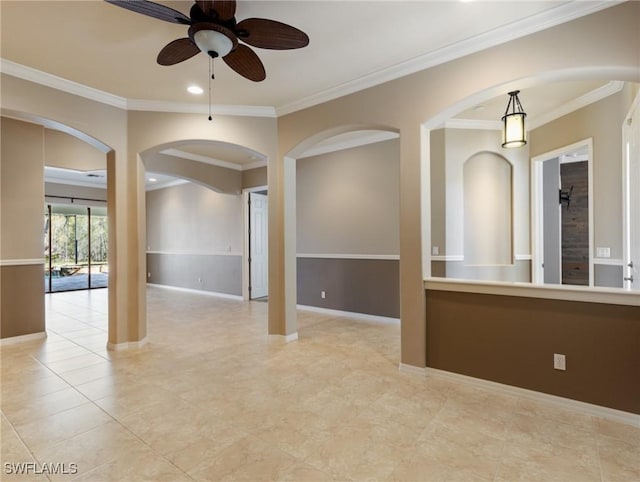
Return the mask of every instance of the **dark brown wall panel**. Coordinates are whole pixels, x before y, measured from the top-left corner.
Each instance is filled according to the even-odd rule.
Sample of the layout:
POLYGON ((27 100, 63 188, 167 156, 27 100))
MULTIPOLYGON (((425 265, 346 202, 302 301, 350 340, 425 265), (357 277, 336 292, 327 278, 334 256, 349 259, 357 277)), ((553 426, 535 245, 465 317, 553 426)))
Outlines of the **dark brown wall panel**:
POLYGON ((426 290, 427 350, 427 366, 439 369, 635 413, 640 413, 640 307, 492 295, 426 290), (558 371, 553 368, 553 353, 565 354, 567 371, 558 371))
POLYGON ((399 260, 359 259, 297 258, 297 304, 320 307, 330 309, 388 317, 399 318, 399 260), (326 291, 326 299, 321 299, 321 291, 326 291))
POLYGON ((0 338, 5 338, 45 332, 44 289, 44 264, 35 265, 5 266, 0 267, 0 283, 1 315, 0 338))

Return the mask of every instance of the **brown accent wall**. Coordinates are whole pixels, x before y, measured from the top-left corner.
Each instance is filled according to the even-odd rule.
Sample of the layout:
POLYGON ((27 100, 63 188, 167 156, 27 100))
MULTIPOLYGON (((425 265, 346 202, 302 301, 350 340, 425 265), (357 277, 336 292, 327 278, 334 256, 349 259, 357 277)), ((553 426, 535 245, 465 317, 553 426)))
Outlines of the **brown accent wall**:
POLYGON ((0 309, 0 338, 5 338, 45 332, 44 279, 44 264, 8 266, 0 266, 0 297, 2 301, 0 309))
POLYGON ((379 259, 353 259, 297 258, 297 304, 319 307, 336 310, 395 318, 400 317, 399 298, 399 261, 379 259), (321 299, 321 291, 325 291, 327 298, 321 299))
POLYGON ((426 290, 427 347, 427 366, 452 372, 639 414, 640 412, 640 307, 482 294, 426 290), (553 370, 553 353, 565 354, 567 371, 553 370))

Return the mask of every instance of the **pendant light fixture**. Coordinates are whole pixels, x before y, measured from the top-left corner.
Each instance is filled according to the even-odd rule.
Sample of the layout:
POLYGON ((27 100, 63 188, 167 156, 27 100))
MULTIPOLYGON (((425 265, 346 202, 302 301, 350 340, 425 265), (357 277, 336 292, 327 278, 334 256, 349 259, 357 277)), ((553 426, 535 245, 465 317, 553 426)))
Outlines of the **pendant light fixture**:
POLYGON ((503 127, 503 138, 502 147, 507 148, 520 147, 526 144, 526 137, 525 120, 526 114, 523 109, 518 97, 520 91, 516 90, 508 93, 510 97, 504 116, 502 117, 503 127))

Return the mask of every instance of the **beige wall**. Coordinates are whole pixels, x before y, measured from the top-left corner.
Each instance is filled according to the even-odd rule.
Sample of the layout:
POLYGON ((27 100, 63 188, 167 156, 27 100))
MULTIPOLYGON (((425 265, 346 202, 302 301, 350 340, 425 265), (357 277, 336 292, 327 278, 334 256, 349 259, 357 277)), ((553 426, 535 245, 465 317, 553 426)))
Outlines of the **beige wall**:
MULTIPOLYGON (((341 129, 355 129, 363 124, 370 126, 387 126, 400 130, 400 269, 402 333, 402 363, 418 366, 426 366, 425 300, 423 286, 422 233, 422 164, 421 124, 434 128, 447 118, 451 109, 461 110, 473 106, 482 94, 488 98, 505 93, 523 83, 532 84, 558 80, 574 80, 582 78, 616 78, 636 81, 640 80, 640 45, 638 38, 639 2, 628 2, 586 17, 537 33, 392 81, 347 96, 278 118, 279 152, 282 159, 269 171, 270 219, 273 231, 284 234, 275 239, 270 239, 270 331, 288 334, 287 322, 295 326, 295 287, 285 281, 295 260, 295 235, 287 234, 296 229, 285 196, 288 164, 284 157, 288 155, 295 157, 312 143, 341 129)), ((425 200, 431 195, 425 187, 425 200)))
POLYGON ((87 171, 106 169, 106 154, 83 141, 66 133, 50 129, 45 129, 44 135, 45 155, 45 165, 54 167, 87 171))
POLYGON ((11 119, 1 118, 1 134, 2 138, 0 167, 1 171, 1 229, 0 260, 22 259, 44 259, 43 235, 44 195, 44 170, 43 154, 44 130, 41 126, 11 119))
POLYGON ((296 168, 297 204, 297 252, 308 254, 358 254, 399 255, 399 140, 391 140, 298 160, 296 168))
POLYGON ((0 270, 0 338, 32 334, 44 331, 44 238, 43 233, 44 197, 43 158, 44 130, 42 126, 2 117, 0 121, 0 270))
POLYGON ((593 155, 594 235, 595 246, 611 248, 611 258, 622 259, 622 165, 623 161, 622 150, 622 125, 633 99, 632 93, 637 90, 637 85, 627 85, 622 91, 546 124, 530 132, 531 157, 534 157, 589 138, 593 138, 593 155))
POLYGON ((242 189, 263 186, 267 186, 268 181, 267 178, 267 166, 263 167, 257 168, 242 171, 242 189))

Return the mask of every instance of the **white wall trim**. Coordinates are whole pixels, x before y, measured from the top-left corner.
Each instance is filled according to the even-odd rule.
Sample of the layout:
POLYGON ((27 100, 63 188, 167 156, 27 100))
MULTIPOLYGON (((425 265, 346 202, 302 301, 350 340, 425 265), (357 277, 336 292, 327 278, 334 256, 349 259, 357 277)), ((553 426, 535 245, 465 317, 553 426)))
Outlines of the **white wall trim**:
MULTIPOLYGON (((0 72, 22 79, 72 94, 121 109, 136 111, 146 111, 201 114, 208 114, 208 104, 185 103, 165 101, 159 101, 136 99, 129 99, 93 88, 79 83, 4 59, 0 59, 0 72)), ((276 118, 276 109, 270 106, 223 105, 213 105, 211 113, 217 115, 276 118)))
POLYGON ((368 145, 393 139, 399 138, 400 134, 396 132, 388 131, 373 131, 350 137, 346 140, 336 141, 331 138, 321 142, 307 150, 302 154, 297 159, 302 159, 347 149, 368 145))
POLYGON ((240 295, 235 295, 224 293, 209 291, 192 289, 188 288, 178 287, 168 285, 164 285, 151 283, 147 283, 147 286, 150 287, 170 290, 202 295, 230 299, 243 301, 243 297, 240 295))
POLYGON ((598 88, 570 101, 563 105, 549 112, 530 120, 527 129, 532 130, 577 110, 601 100, 622 90, 624 86, 624 82, 620 81, 612 81, 598 88))
POLYGON ((12 345, 16 344, 29 342, 31 341, 44 339, 47 337, 47 333, 45 331, 29 334, 16 336, 4 338, 0 339, 0 346, 12 345))
POLYGON ((393 254, 336 254, 314 253, 297 253, 296 256, 298 258, 309 258, 332 259, 360 259, 383 260, 399 260, 401 256, 393 254))
POLYGON ((319 104, 423 70, 491 47, 512 40, 591 14, 621 2, 616 1, 580 2, 570 2, 523 19, 497 28, 483 34, 474 36, 464 40, 395 65, 372 73, 276 108, 277 115, 281 116, 319 104))
POLYGON ((120 351, 132 349, 137 349, 141 348, 148 342, 148 338, 146 337, 141 340, 132 342, 127 342, 119 343, 115 344, 107 341, 107 349, 111 351, 120 351))
POLYGON ((319 313, 331 316, 345 317, 359 320, 377 322, 387 324, 399 324, 401 319, 397 318, 387 317, 362 313, 337 310, 313 306, 297 304, 296 308, 303 311, 307 311, 319 313))
POLYGON ((424 289, 429 290, 511 296, 581 302, 611 304, 631 306, 640 306, 640 292, 616 288, 569 285, 520 283, 493 281, 483 281, 437 278, 427 278, 424 282, 424 289))
POLYGON ((174 255, 183 255, 206 256, 235 256, 240 257, 243 255, 241 252, 231 251, 209 252, 201 252, 179 251, 174 251, 152 250, 147 250, 146 254, 174 255))
POLYGON ((449 262, 459 262, 464 261, 464 256, 462 255, 432 255, 431 258, 432 261, 449 262))
POLYGON ((500 383, 450 372, 438 369, 426 367, 426 375, 436 378, 441 378, 473 386, 477 388, 534 401, 550 403, 559 407, 589 415, 618 421, 627 424, 635 426, 640 426, 640 415, 632 413, 575 400, 500 383))
POLYGON ((36 258, 32 259, 4 259, 0 260, 0 266, 19 266, 34 265, 45 264, 44 258, 36 258))
MULTIPOLYGON (((138 111, 148 111, 178 113, 208 114, 208 104, 165 101, 136 99, 127 99, 126 104, 127 110, 138 111)), ((211 111, 212 115, 240 116, 251 117, 259 117, 276 118, 276 113, 275 108, 270 106, 229 105, 224 105, 218 104, 212 106, 211 111)))
MULTIPOLYGON (((450 262, 455 261, 455 262, 464 261, 464 255, 432 255, 431 258, 432 261, 450 262)), ((531 260, 532 258, 531 254, 515 254, 515 261, 522 261, 531 260)))
POLYGON ((400 363, 399 366, 399 371, 402 373, 406 373, 411 375, 426 376, 427 374, 427 367, 419 367, 402 363, 400 363))
POLYGON ((122 109, 127 109, 127 100, 123 97, 118 96, 63 78, 29 67, 4 59, 0 59, 0 71, 5 74, 52 88, 108 105, 122 109))
POLYGON ((293 333, 288 335, 285 335, 269 334, 268 337, 269 342, 274 342, 287 343, 295 341, 297 341, 299 337, 298 336, 298 332, 293 333))
POLYGON ((625 262, 621 259, 605 258, 594 258, 593 262, 595 266, 596 265, 603 265, 620 266, 624 266, 625 262))

